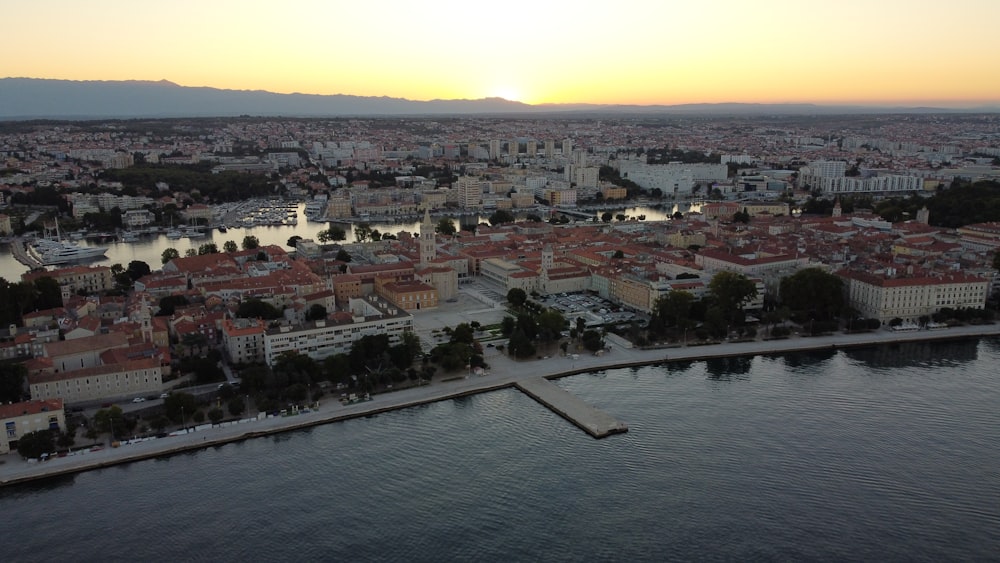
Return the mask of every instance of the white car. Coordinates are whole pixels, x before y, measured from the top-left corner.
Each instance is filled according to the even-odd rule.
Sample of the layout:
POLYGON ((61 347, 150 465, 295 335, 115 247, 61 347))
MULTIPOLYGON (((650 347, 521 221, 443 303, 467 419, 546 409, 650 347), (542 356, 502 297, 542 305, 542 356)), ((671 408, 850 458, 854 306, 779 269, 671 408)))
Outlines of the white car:
POLYGON ((147 400, 143 397, 137 397, 132 400, 133 403, 141 403, 146 401, 147 400))

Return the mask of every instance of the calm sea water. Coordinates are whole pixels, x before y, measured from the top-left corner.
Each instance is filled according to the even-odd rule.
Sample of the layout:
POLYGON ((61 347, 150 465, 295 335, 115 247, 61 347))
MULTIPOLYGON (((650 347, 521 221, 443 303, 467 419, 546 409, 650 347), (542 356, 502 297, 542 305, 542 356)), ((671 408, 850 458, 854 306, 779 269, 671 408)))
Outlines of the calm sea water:
POLYGON ((520 561, 805 560, 997 560, 1000 550, 1000 340, 879 347, 868 350, 724 360, 601 372, 560 380, 561 386, 629 423, 630 433, 596 441, 514 389, 497 392, 35 484, 0 490, 0 511, 7 525, 3 560, 140 560, 273 561, 277 560, 520 561))

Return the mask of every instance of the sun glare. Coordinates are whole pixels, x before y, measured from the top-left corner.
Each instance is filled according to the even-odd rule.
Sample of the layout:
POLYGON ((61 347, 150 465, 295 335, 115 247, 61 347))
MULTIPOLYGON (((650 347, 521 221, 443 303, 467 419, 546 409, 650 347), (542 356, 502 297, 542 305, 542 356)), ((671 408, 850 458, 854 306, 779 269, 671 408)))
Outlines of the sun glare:
POLYGON ((521 101, 521 95, 517 89, 509 86, 507 87, 500 87, 493 90, 491 97, 498 97, 510 101, 521 101))

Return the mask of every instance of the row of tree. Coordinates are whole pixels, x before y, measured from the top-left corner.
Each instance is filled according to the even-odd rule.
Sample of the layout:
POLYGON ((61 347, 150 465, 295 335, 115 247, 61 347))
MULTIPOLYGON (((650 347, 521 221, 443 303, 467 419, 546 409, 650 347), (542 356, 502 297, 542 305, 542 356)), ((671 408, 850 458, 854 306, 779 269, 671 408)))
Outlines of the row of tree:
MULTIPOLYGON (((221 253, 218 247, 215 243, 207 243, 199 246, 199 248, 190 248, 186 250, 185 257, 196 256, 221 253)), ((252 250, 257 249, 261 246, 259 240, 256 236, 250 235, 246 235, 243 240, 241 246, 243 250, 252 250)), ((161 263, 166 264, 172 260, 181 257, 180 252, 175 248, 171 247, 164 250, 161 254, 161 263)), ((237 252, 238 248, 236 242, 232 240, 228 240, 223 245, 223 251, 226 253, 232 253, 237 252)))

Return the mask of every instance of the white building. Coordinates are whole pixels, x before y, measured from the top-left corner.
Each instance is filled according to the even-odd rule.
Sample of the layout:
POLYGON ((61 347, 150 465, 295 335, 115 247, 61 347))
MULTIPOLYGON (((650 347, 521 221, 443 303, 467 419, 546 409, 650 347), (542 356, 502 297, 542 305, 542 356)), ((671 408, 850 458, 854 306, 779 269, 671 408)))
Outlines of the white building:
POLYGON ((354 342, 368 335, 388 335, 391 345, 399 344, 404 333, 413 330, 413 317, 405 311, 375 296, 364 298, 352 298, 349 302, 349 312, 332 314, 329 320, 310 322, 296 327, 284 326, 267 330, 264 336, 264 360, 271 366, 279 355, 286 352, 297 352, 318 360, 334 355, 349 352, 354 342))
POLYGON ((837 273, 845 282, 849 305, 865 317, 878 319, 884 323, 896 318, 906 321, 918 321, 921 316, 929 316, 945 308, 963 308, 984 309, 991 280, 976 276, 956 273, 950 275, 899 277, 891 270, 881 274, 853 271, 843 271, 837 273))
POLYGON ((230 318, 225 318, 222 323, 222 341, 230 360, 234 363, 250 363, 264 361, 264 339, 265 327, 262 321, 256 319, 230 318))

